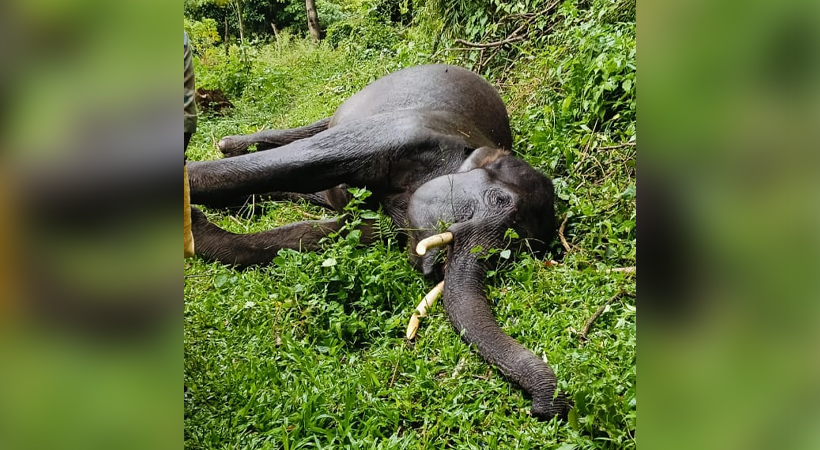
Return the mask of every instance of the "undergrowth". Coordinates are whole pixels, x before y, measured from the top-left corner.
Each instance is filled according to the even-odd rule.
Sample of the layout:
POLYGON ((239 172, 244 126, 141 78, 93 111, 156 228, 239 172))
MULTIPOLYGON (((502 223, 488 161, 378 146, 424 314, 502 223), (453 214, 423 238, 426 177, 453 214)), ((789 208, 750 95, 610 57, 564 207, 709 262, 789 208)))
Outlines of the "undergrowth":
MULTIPOLYGON (((607 269, 636 266, 636 103, 634 10, 628 2, 595 1, 563 4, 543 18, 544 30, 480 60, 475 52, 453 51, 455 37, 492 42, 506 25, 448 36, 436 8, 457 8, 456 2, 417 2, 413 13, 398 24, 383 19, 373 2, 348 2, 328 39, 318 47, 286 31, 270 42, 246 48, 244 61, 237 46, 199 48, 196 61, 198 86, 224 90, 236 107, 223 115, 203 111, 187 157, 196 160, 219 158, 214 142, 226 135, 300 126, 330 115, 344 100, 376 78, 409 65, 450 61, 479 71, 499 88, 510 110, 516 153, 555 180, 562 239, 556 239, 548 257, 561 263, 555 267, 524 253, 492 271, 488 281, 488 296, 503 330, 550 363, 575 406, 569 421, 538 422, 528 415, 530 401, 458 338, 439 305, 423 320, 415 344, 402 339, 412 310, 431 285, 410 266, 391 225, 385 225, 381 242, 359 246, 357 233, 345 232, 327 239, 321 252, 282 251, 270 266, 241 271, 197 259, 189 260, 185 273, 185 448, 573 448, 635 448, 636 423, 636 277, 607 269), (589 328, 586 341, 579 336, 591 315, 615 297, 589 328)), ((235 233, 259 231, 295 221, 331 217, 327 211, 306 204, 255 202, 236 212, 206 210, 210 219, 235 233)), ((550 3, 531 0, 515 11, 470 10, 478 23, 496 23, 509 15, 540 11, 550 3)), ((356 217, 382 217, 354 203, 348 213, 356 217)))

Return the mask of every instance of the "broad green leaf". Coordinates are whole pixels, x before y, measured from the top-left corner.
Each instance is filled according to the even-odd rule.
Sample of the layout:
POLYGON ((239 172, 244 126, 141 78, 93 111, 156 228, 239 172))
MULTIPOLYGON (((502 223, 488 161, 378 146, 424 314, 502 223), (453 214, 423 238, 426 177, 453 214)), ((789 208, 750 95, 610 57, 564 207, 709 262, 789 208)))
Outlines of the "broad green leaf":
POLYGON ((226 284, 227 280, 228 282, 229 276, 226 274, 221 274, 216 277, 214 284, 215 287, 219 288, 226 284))
POLYGON ((329 259, 325 259, 322 264, 322 267, 331 267, 336 265, 337 263, 336 259, 332 258, 327 258, 329 259))

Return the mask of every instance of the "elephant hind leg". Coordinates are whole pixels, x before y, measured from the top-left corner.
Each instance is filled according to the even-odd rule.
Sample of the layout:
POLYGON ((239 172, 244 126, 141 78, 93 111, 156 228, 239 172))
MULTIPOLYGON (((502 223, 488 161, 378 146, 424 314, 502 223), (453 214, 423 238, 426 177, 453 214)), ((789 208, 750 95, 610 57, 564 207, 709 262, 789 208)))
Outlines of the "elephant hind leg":
MULTIPOLYGON (((192 229, 196 254, 205 259, 243 268, 251 266, 268 264, 276 257, 280 249, 288 249, 312 251, 319 250, 319 241, 332 233, 340 231, 345 224, 342 219, 331 219, 297 222, 266 231, 246 234, 236 234, 225 230, 210 222, 200 209, 191 207, 192 229)), ((359 228, 362 232, 360 241, 363 245, 375 241, 372 223, 365 223, 359 228)))
POLYGON ((313 205, 337 212, 341 212, 351 199, 351 195, 348 191, 348 185, 339 185, 339 186, 326 190, 314 193, 305 194, 292 192, 281 192, 281 191, 262 193, 253 195, 238 195, 234 197, 227 197, 206 203, 205 206, 215 208, 226 209, 230 211, 237 211, 249 206, 254 202, 277 201, 287 201, 294 202, 305 201, 313 205))
POLYGON ((255 133, 247 135, 234 135, 224 137, 216 144, 225 157, 230 157, 242 155, 248 153, 248 148, 252 145, 256 145, 258 150, 266 150, 278 147, 302 139, 310 137, 320 132, 327 130, 331 118, 324 118, 307 126, 282 130, 265 130, 255 133))

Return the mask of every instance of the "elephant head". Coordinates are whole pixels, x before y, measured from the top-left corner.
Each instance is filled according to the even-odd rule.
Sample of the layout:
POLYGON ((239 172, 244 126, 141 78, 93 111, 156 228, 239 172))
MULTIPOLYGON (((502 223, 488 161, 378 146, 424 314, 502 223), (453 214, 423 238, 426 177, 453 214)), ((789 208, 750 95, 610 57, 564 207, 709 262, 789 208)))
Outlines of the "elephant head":
POLYGON ((554 232, 553 186, 550 180, 523 161, 501 150, 482 148, 475 151, 457 172, 430 180, 419 188, 412 197, 408 210, 408 220, 413 233, 411 240, 420 255, 411 257, 425 274, 441 277, 436 248, 429 249, 426 243, 432 240, 440 245, 449 244, 444 271, 444 306, 451 322, 464 341, 475 346, 480 354, 533 396, 532 415, 543 417, 565 416, 569 405, 563 393, 557 393, 557 380, 552 370, 535 355, 505 333, 497 324, 486 297, 484 284, 489 263, 486 250, 508 246, 507 230, 513 229, 519 237, 513 245, 527 245, 535 251, 544 251, 554 232), (442 221, 449 224, 445 232, 433 237, 437 226, 441 226, 442 221))

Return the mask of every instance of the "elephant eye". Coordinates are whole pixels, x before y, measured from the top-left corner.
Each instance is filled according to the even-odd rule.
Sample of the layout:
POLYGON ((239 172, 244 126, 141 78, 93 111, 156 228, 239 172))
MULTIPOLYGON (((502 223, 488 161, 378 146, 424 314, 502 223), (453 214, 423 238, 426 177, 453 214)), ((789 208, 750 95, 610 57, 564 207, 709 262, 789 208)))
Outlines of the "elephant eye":
POLYGON ((498 208, 504 208, 509 207, 512 203, 512 199, 510 195, 500 189, 489 189, 485 194, 487 205, 498 208))

